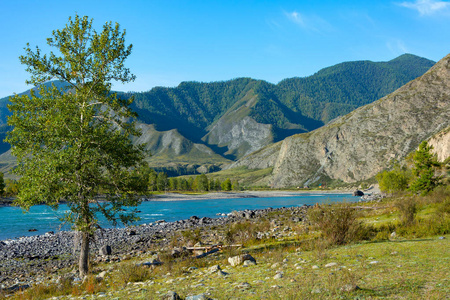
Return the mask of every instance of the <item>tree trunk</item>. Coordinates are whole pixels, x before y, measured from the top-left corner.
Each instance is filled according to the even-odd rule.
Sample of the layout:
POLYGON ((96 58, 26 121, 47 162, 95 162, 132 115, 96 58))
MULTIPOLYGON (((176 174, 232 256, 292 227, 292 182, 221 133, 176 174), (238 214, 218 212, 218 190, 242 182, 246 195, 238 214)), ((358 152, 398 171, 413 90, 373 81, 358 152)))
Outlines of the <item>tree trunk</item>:
POLYGON ((81 236, 81 245, 79 261, 79 274, 82 279, 88 274, 89 266, 89 248, 90 236, 88 232, 80 232, 81 236))

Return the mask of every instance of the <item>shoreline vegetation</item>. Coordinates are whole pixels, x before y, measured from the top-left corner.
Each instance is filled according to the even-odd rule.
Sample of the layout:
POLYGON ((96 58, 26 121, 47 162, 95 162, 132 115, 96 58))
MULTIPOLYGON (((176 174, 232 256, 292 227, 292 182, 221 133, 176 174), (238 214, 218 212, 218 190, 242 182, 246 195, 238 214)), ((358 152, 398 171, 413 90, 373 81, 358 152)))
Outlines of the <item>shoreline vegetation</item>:
POLYGON ((298 207, 235 212, 229 216, 215 219, 194 217, 176 222, 148 224, 120 229, 104 229, 95 239, 91 253, 92 271, 85 279, 78 277, 76 270, 76 236, 70 231, 0 243, 0 299, 43 299, 53 297, 60 299, 98 298, 157 299, 294 299, 311 298, 331 299, 342 298, 417 298, 440 299, 450 294, 450 287, 447 276, 450 269, 448 261, 450 230, 450 190, 444 186, 426 196, 415 196, 400 194, 378 200, 353 203, 324 204, 298 207), (170 293, 176 293, 180 298, 163 298, 170 293), (200 295, 204 298, 188 298, 200 295))

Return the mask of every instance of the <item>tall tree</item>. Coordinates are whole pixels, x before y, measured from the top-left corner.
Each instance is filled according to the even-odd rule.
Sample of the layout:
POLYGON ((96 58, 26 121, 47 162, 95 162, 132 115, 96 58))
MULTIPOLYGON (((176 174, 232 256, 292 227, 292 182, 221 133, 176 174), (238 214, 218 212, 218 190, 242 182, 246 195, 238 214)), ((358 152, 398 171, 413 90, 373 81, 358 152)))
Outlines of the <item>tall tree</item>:
POLYGON ((435 175, 435 168, 441 165, 437 160, 436 155, 430 151, 434 148, 425 141, 423 141, 419 146, 418 150, 414 152, 413 158, 414 164, 412 172, 415 177, 413 181, 410 186, 411 191, 415 192, 419 192, 424 195, 431 191, 438 185, 441 178, 435 175))
POLYGON ((25 49, 26 54, 20 57, 20 62, 26 66, 32 78, 26 82, 38 87, 38 93, 12 97, 9 107, 12 114, 8 119, 8 124, 13 126, 6 139, 12 146, 12 153, 18 158, 18 166, 14 171, 20 177, 20 189, 16 203, 28 210, 32 205, 44 203, 56 209, 62 200, 66 201, 70 209, 64 218, 81 236, 81 248, 79 262, 79 271, 81 276, 85 276, 88 270, 90 239, 98 226, 97 213, 101 213, 116 226, 118 221, 127 223, 136 219, 133 211, 122 210, 122 206, 136 206, 139 202, 135 194, 137 186, 130 180, 123 180, 129 177, 129 171, 143 160, 142 148, 134 146, 130 139, 130 135, 140 135, 133 123, 125 121, 136 116, 129 107, 133 100, 121 100, 111 92, 111 81, 126 83, 136 78, 123 63, 131 53, 132 45, 125 46, 125 31, 120 30, 119 24, 106 23, 99 33, 92 26, 92 18, 76 16, 70 19, 63 29, 52 31, 52 37, 47 39, 47 44, 57 51, 42 55, 40 48, 32 49, 28 43, 25 49), (65 88, 58 88, 54 85, 47 87, 43 83, 54 79, 64 82, 65 88), (99 199, 100 193, 105 196, 99 199))

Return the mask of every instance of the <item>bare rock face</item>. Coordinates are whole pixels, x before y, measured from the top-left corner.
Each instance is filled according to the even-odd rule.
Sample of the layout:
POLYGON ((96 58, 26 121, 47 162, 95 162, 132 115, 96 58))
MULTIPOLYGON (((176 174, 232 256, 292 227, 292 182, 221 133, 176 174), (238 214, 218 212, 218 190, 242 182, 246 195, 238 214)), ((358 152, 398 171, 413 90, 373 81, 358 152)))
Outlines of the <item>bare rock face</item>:
POLYGON ((433 146, 433 151, 437 156, 438 161, 441 162, 445 161, 449 156, 450 158, 450 127, 448 127, 431 138, 428 143, 432 146, 433 146))
POLYGON ((397 161, 401 161, 423 141, 450 126, 450 55, 447 55, 421 77, 408 83, 393 93, 373 103, 359 108, 351 113, 329 123, 325 126, 309 133, 295 135, 287 138, 278 146, 269 147, 247 157, 235 164, 253 167, 254 158, 259 156, 260 161, 272 162, 273 154, 269 150, 279 148, 275 162, 271 182, 272 186, 277 187, 297 186, 320 181, 324 178, 339 179, 345 182, 354 182, 370 178, 397 161), (261 157, 265 150, 267 156, 261 157))
POLYGON ((247 116, 237 121, 232 119, 222 118, 214 125, 210 132, 205 138, 210 144, 215 144, 221 147, 227 147, 228 151, 224 154, 230 154, 238 157, 242 157, 267 145, 273 142, 272 125, 259 123, 249 116, 247 116))

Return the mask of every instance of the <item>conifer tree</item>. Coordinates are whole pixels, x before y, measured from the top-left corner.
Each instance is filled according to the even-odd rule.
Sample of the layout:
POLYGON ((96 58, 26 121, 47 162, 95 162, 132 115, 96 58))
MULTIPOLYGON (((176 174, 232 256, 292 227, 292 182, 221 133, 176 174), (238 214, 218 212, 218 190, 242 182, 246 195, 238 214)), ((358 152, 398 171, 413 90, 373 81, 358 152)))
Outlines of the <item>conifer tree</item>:
POLYGON ((419 146, 418 150, 414 153, 413 157, 414 165, 412 171, 415 177, 413 181, 410 186, 410 190, 414 192, 420 192, 423 196, 431 191, 438 185, 441 178, 435 175, 435 168, 441 165, 439 163, 437 160, 436 155, 430 151, 434 148, 425 141, 423 141, 419 146))

